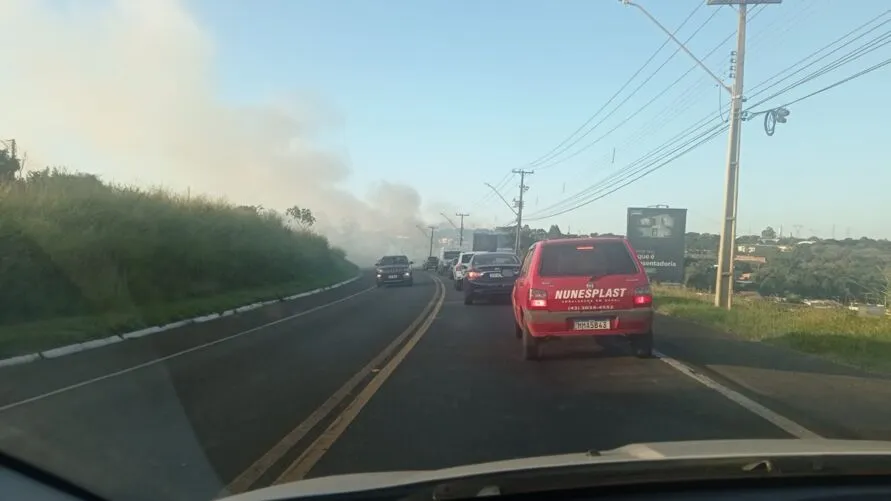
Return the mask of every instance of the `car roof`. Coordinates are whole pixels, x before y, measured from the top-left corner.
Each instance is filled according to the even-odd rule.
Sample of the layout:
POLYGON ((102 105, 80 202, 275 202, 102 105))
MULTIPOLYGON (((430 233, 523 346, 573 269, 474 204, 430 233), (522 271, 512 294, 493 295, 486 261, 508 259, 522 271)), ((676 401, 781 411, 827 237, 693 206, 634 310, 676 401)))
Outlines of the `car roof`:
POLYGON ((403 257, 407 258, 407 256, 405 255, 385 255, 380 259, 387 258, 396 258, 403 257))
POLYGON ((564 238, 544 240, 537 242, 538 243, 544 245, 564 244, 573 243, 582 244, 586 243, 609 242, 622 242, 626 241, 626 238, 621 236, 600 236, 596 237, 574 238, 564 238))

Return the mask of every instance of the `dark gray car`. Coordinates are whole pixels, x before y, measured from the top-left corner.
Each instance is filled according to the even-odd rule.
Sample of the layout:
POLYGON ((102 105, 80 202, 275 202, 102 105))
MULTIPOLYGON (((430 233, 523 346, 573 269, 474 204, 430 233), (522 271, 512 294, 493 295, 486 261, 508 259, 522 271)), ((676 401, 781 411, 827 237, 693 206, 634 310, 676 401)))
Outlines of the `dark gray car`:
POLYGON ((476 298, 499 299, 510 298, 514 283, 518 275, 521 264, 517 256, 513 253, 493 252, 481 252, 473 255, 471 259, 463 280, 464 304, 471 305, 476 298))
POLYGON ((402 284, 410 286, 413 284, 412 262, 404 255, 383 256, 376 264, 376 282, 378 287, 387 284, 402 284))

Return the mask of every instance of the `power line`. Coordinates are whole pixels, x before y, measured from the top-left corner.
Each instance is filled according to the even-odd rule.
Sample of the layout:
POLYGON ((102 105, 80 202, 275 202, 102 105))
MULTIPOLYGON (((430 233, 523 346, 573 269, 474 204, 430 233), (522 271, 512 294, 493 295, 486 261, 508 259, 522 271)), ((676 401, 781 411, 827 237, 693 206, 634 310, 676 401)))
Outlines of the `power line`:
MULTIPOLYGON (((619 149, 639 141, 673 121, 682 113, 690 108, 696 100, 696 93, 705 77, 703 76, 695 84, 691 85, 669 105, 656 114, 654 119, 639 129, 622 144, 619 149)), ((601 113, 621 92, 635 78, 639 75, 671 40, 667 39, 622 86, 613 96, 582 125, 549 152, 529 164, 544 160, 568 141, 601 113)), ((734 30, 710 50, 702 59, 707 59, 723 46, 736 34, 734 30)), ((684 27, 703 4, 699 4, 676 29, 675 34, 684 27)), ((478 206, 489 202, 494 199, 492 192, 488 192, 472 206, 478 206)), ((499 192, 513 178, 509 172, 496 186, 499 192)), ((750 16, 750 20, 754 20, 766 6, 760 4, 750 16)), ((669 89, 680 81, 694 69, 694 65, 671 85, 669 89)), ((635 115, 651 104, 655 98, 636 111, 635 115)), ((619 128, 615 127, 605 135, 595 140, 595 144, 607 135, 619 128)), ((632 116, 625 119, 620 125, 624 125, 634 117, 632 116)), ((657 95, 657 98, 665 94, 666 90, 657 95)), ((583 151, 594 145, 588 144, 583 151)), ((767 30, 762 30, 756 37, 767 30)), ((714 17, 714 13, 708 19, 714 17)), ((543 168, 552 167, 548 165, 543 168)), ((701 30, 701 25, 697 30, 701 30)))
POLYGON ((651 159, 662 155, 665 151, 670 149, 678 143, 686 140, 717 118, 715 114, 709 114, 661 144, 652 150, 646 153, 626 166, 603 179, 591 185, 579 192, 539 211, 533 214, 533 220, 541 219, 549 216, 545 216, 539 217, 540 214, 551 211, 584 198, 594 192, 605 183, 617 177, 621 177, 628 171, 651 159))
POLYGON ((562 201, 534 214, 529 220, 536 220, 543 219, 568 212, 565 208, 570 206, 576 208, 588 205, 584 203, 575 203, 580 201, 589 199, 592 195, 602 192, 605 187, 613 186, 614 184, 630 177, 654 164, 658 163, 710 133, 725 124, 710 124, 716 117, 710 116, 707 122, 700 121, 698 126, 674 137, 670 140, 633 161, 618 171, 600 180, 568 200, 562 201), (708 125, 709 129, 703 130, 708 125))
MULTIPOLYGON (((492 199, 492 192, 487 192, 475 202, 471 206, 471 208, 475 208, 483 205, 492 199)), ((496 184, 499 190, 503 189, 506 184, 516 175, 509 171, 508 171, 506 175, 496 184)))
MULTIPOLYGON (((551 168, 577 156, 601 140, 629 120, 633 118, 679 81, 679 79, 669 86, 643 106, 633 113, 617 126, 579 150, 561 159, 554 159, 581 141, 595 130, 616 112, 633 97, 663 69, 682 49, 678 48, 658 67, 642 82, 636 87, 619 103, 605 116, 592 126, 584 133, 547 160, 548 164, 542 166, 541 163, 535 164, 539 169, 544 169, 551 168)), ((714 10, 710 16, 701 24, 694 31, 685 41, 684 44, 690 42, 716 15, 720 11, 714 10)), ((666 44, 670 40, 666 40, 666 44)))
MULTIPOLYGON (((887 59, 883 61, 827 86, 810 93, 780 106, 777 108, 784 108, 800 102, 832 89, 841 85, 891 64, 891 59, 887 59)), ((754 112, 749 116, 752 116, 765 113, 767 110, 759 112, 754 112)))
POLYGON ((653 161, 640 168, 628 175, 605 187, 610 189, 595 196, 566 209, 540 217, 526 218, 531 221, 555 217, 588 205, 605 197, 643 178, 697 148, 703 145, 724 133, 730 127, 724 123, 686 142, 680 147, 675 149, 669 154, 653 161))
MULTIPOLYGON (((762 94, 768 90, 787 80, 795 75, 819 62, 891 21, 891 19, 885 21, 863 33, 780 79, 764 87, 768 82, 799 65, 843 40, 852 34, 887 14, 890 10, 877 16, 835 40, 815 51, 809 55, 771 77, 753 88, 765 87, 760 90, 749 95, 749 99, 762 94)), ((797 81, 793 86, 808 81, 850 61, 846 59, 852 56, 863 55, 879 47, 870 47, 888 36, 889 31, 885 33, 874 38, 845 55, 828 64, 819 70, 797 81)), ((785 90, 791 88, 787 86, 785 90)), ((765 101, 761 100, 759 104, 765 101)))
MULTIPOLYGON (((830 72, 844 65, 857 60, 869 53, 891 43, 891 30, 874 38, 853 50, 805 76, 795 82, 749 106, 749 108, 756 107, 768 101, 830 72)), ((764 112, 747 113, 747 119, 764 112)))
MULTIPOLYGON (((667 38, 640 67, 620 87, 603 105, 580 126, 550 151, 530 162, 528 166, 535 166, 543 162, 548 161, 565 150, 556 151, 559 149, 585 128, 589 124, 615 100, 625 89, 656 57, 661 51, 671 40, 667 38)), ((703 5, 699 3, 675 30, 675 34, 688 22, 703 5)))
MULTIPOLYGON (((550 164, 538 167, 540 169, 546 169, 562 163, 575 157, 587 150, 605 138, 635 117, 679 83, 696 68, 700 64, 694 64, 686 71, 660 92, 611 129, 599 137, 588 143, 580 149, 570 155, 550 164)), ((734 31, 729 34, 709 51, 702 59, 710 58, 714 53, 735 36, 736 32, 734 31)), ((688 42, 717 14, 718 10, 714 10, 712 14, 687 40, 688 42)), ((650 75, 650 79, 653 76, 679 52, 679 48, 658 68, 650 75)), ((760 5, 759 8, 754 9, 750 20, 754 20, 764 9, 764 5, 760 5)), ((591 132, 606 119, 609 115, 602 120, 588 131, 585 135, 591 132)), ((693 90, 695 85, 688 88, 688 91, 693 90)), ((613 111, 617 111, 623 101, 613 111)), ((643 83, 635 91, 639 90, 643 83)))
MULTIPOLYGON (((581 199, 595 191, 605 182, 620 175, 625 171, 623 169, 585 189, 561 201, 533 214, 529 220, 536 220, 554 216, 539 216, 543 213, 549 212, 558 207, 564 206, 568 203, 581 199)), ((877 16, 876 16, 864 24, 840 37, 826 46, 818 50, 813 54, 794 64, 788 68, 758 84, 754 88, 762 87, 773 79, 794 67, 806 61, 814 55, 828 48, 873 22, 881 17, 891 11, 887 11, 877 16)), ((702 128, 703 119, 707 121, 713 119, 711 114, 709 115, 683 132, 677 135, 662 145, 634 162, 639 162, 643 159, 650 157, 664 149, 679 137, 682 136, 692 129, 702 128)), ((827 88, 821 89, 813 95, 824 91, 845 82, 838 82, 827 88)), ((885 64, 881 64, 876 67, 865 70, 864 74, 878 69, 885 64)), ((725 43, 730 37, 721 42, 718 46, 719 47, 725 43)), ((856 78, 863 75, 858 74, 852 78, 856 78)), ((855 55, 858 51, 854 51, 855 55)), ((762 9, 765 6, 761 5, 762 9)), ((761 11, 759 9, 756 13, 761 11)), ((751 17, 754 18, 755 14, 751 17)), ((730 36, 734 34, 732 32, 730 36)), ((867 47, 869 44, 865 44, 867 47)), ((848 82, 848 79, 844 80, 848 82)), ((805 97, 811 97, 810 95, 805 97)), ((634 163, 630 164, 634 166, 634 163)), ((703 76, 700 81, 704 78, 703 76)))

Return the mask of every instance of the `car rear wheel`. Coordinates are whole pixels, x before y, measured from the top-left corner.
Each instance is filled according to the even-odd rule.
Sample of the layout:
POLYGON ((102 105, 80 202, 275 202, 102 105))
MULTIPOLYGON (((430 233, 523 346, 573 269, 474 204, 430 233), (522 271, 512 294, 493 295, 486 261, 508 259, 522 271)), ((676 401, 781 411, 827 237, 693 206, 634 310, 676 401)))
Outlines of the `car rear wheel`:
POLYGON ((644 334, 632 335, 630 341, 635 355, 639 358, 651 358, 653 355, 653 351, 654 337, 652 331, 644 334))
POLYGON ((455 282, 455 290, 461 291, 462 289, 463 291, 463 279, 456 279, 455 282))
POLYGON ((410 287, 413 286, 413 278, 411 278, 407 281, 406 285, 410 287))
POLYGON ((472 305, 474 300, 474 297, 472 293, 466 293, 464 297, 464 304, 467 305, 472 305))
POLYGON ((523 335, 523 330, 515 321, 515 337, 518 339, 522 339, 523 335))
POLYGON ((540 345, 538 340, 529 333, 528 328, 522 327, 523 357, 526 360, 538 360, 540 357, 540 345))

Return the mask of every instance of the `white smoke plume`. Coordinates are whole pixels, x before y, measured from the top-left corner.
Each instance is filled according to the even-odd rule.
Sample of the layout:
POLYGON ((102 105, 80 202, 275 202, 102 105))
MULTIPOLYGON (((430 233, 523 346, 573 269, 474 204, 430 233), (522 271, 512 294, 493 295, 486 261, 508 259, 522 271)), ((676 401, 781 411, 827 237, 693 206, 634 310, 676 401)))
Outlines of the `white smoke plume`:
POLYGON ((224 197, 236 204, 259 205, 281 211, 295 204, 317 212, 319 230, 344 249, 356 264, 366 264, 384 252, 426 252, 426 239, 418 229, 421 200, 411 187, 383 182, 364 201, 338 187, 351 173, 340 158, 313 146, 320 120, 298 101, 248 107, 226 104, 217 97, 214 42, 178 0, 112 0, 89 2, 48 2, 36 0, 0 0, 0 95, 5 96, 0 121, 0 138, 14 137, 28 154, 29 166, 64 165, 117 182, 168 187, 177 191, 224 197))

